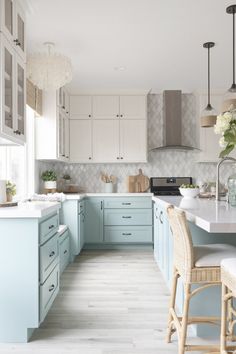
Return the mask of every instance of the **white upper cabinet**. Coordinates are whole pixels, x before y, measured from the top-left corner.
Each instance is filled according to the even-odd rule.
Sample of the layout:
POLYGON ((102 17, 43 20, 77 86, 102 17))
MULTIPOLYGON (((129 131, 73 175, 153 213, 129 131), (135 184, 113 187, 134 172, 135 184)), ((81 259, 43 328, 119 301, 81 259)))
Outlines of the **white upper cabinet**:
POLYGON ((120 160, 119 149, 119 120, 94 120, 93 125, 93 162, 112 162, 120 160))
POLYGON ((25 140, 25 103, 26 92, 25 65, 21 58, 16 54, 14 49, 4 35, 0 33, 0 64, 1 72, 0 83, 1 87, 0 94, 1 121, 0 128, 2 138, 7 139, 16 144, 22 144, 25 140))
POLYGON ((140 95, 141 96, 133 95, 129 95, 125 96, 120 96, 120 116, 121 118, 130 119, 145 119, 147 113, 146 112, 146 96, 140 95))
POLYGON ((92 116, 92 96, 84 95, 85 96, 71 95, 70 98, 70 119, 90 119, 92 116))
MULTIPOLYGON (((206 107, 207 103, 207 94, 199 94, 199 114, 197 118, 199 122, 199 128, 200 132, 199 136, 200 140, 200 148, 201 150, 198 157, 198 162, 217 162, 219 159, 219 155, 222 149, 219 144, 220 135, 214 134, 214 127, 207 128, 203 128, 200 126, 201 122, 201 114, 202 110, 206 107)), ((223 94, 215 94, 211 95, 211 103, 214 108, 218 114, 220 114, 222 107, 223 98, 223 94)), ((229 156, 236 158, 236 153, 234 150, 229 156)))
POLYGON ((70 107, 71 111, 70 128, 70 154, 71 162, 86 163, 86 162, 97 163, 147 162, 147 133, 146 96, 128 95, 130 96, 106 95, 89 96, 70 96, 70 107))
POLYGON ((70 120, 70 160, 72 163, 75 162, 87 163, 92 162, 92 122, 89 120, 82 120, 76 119, 78 120, 70 120))
POLYGON ((93 115, 94 119, 115 119, 119 118, 119 96, 93 96, 93 115))
POLYGON ((61 87, 57 92, 57 104, 60 109, 68 116, 69 116, 70 109, 69 104, 69 95, 65 87, 61 87))
POLYGON ((18 53, 22 58, 25 62, 26 57, 25 38, 25 15, 17 0, 0 0, 0 25, 1 31, 9 41, 15 48, 18 53))
POLYGON ((57 160, 67 162, 69 162, 70 155, 69 138, 69 118, 66 110, 58 105, 59 91, 53 90, 49 91, 43 91, 43 103, 42 116, 36 118, 36 159, 41 160, 57 160))
POLYGON ((147 162, 147 135, 146 120, 140 120, 120 120, 120 158, 121 162, 147 162))

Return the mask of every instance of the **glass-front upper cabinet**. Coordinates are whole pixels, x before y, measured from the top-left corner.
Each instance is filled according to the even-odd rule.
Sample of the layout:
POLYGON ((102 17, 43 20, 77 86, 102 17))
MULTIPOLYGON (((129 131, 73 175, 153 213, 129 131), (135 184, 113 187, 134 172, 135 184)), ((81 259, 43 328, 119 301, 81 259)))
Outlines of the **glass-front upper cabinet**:
POLYGON ((25 45, 25 17, 24 13, 19 4, 17 0, 0 0, 0 25, 1 31, 11 43, 13 43, 19 55, 25 60, 26 56, 25 45))
POLYGON ((2 120, 1 118, 2 124, 2 131, 8 135, 12 136, 16 135, 14 133, 14 54, 15 56, 14 50, 2 34, 0 38, 1 50, 1 60, 2 92, 2 98, 1 100, 2 104, 1 110, 2 120))
POLYGON ((26 81, 24 63, 20 60, 19 56, 16 60, 16 79, 17 81, 16 88, 16 130, 18 135, 20 135, 22 141, 25 137, 25 114, 26 104, 25 89, 26 81))

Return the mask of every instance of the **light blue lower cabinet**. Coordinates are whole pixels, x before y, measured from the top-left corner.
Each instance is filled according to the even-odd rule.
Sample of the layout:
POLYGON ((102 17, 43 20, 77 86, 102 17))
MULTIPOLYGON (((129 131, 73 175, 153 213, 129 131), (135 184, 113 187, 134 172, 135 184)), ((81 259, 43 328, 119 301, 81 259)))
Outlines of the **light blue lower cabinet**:
POLYGON ((136 225, 152 225, 152 210, 150 209, 129 209, 131 210, 123 209, 125 210, 119 209, 105 209, 104 216, 104 225, 136 225))
POLYGON ((90 198, 86 199, 85 204, 85 243, 88 244, 98 244, 103 242, 103 219, 104 207, 104 203, 103 199, 95 197, 94 198, 90 198))
POLYGON ((108 243, 152 243, 152 226, 125 226, 127 227, 121 226, 105 226, 104 231, 104 241, 108 243))
POLYGON ((57 241, 58 243, 57 231, 59 223, 59 219, 57 214, 53 214, 40 219, 36 218, 31 218, 7 219, 1 218, 0 225, 0 241, 1 245, 0 250, 0 282, 1 286, 0 297, 0 342, 4 343, 8 342, 13 343, 29 341, 34 329, 38 328, 51 306, 58 292, 59 286, 59 259, 57 253, 58 248, 57 241))

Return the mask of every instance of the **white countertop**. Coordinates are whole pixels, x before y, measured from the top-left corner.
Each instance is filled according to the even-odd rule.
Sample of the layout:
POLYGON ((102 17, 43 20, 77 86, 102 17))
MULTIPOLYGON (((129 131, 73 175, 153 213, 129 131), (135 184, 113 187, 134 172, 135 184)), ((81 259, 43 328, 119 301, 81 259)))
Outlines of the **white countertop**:
POLYGON ((19 206, 9 207, 1 207, 0 210, 0 218, 40 218, 52 213, 58 211, 61 205, 61 203, 57 202, 34 201, 32 202, 22 202, 17 205, 19 206))
POLYGON ((82 199, 86 197, 151 197, 154 195, 151 193, 85 193, 81 194, 80 193, 76 194, 66 194, 66 199, 69 200, 78 200, 82 199))
POLYGON ((186 216, 188 220, 194 223, 199 227, 209 232, 222 233, 236 233, 236 207, 231 207, 227 202, 221 201, 215 201, 215 199, 203 199, 198 198, 188 199, 178 196, 153 196, 153 200, 162 203, 165 207, 170 204, 182 209, 186 212, 186 216))

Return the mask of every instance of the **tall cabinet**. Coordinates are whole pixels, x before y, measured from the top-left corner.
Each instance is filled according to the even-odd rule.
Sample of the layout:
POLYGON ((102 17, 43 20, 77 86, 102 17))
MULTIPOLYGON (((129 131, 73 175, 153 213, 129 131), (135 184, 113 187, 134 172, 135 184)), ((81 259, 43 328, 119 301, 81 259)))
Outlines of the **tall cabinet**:
POLYGON ((96 163, 147 162, 147 126, 146 95, 124 95, 120 96, 114 95, 102 95, 90 96, 70 96, 70 152, 71 162, 78 162, 83 163, 87 162, 96 163))
POLYGON ((17 0, 0 0, 0 66, 1 70, 0 81, 0 112, 1 116, 0 131, 0 143, 4 144, 8 141, 18 144, 23 144, 25 141, 25 118, 26 96, 26 84, 25 63, 26 59, 25 44, 25 22, 24 13, 17 0))

